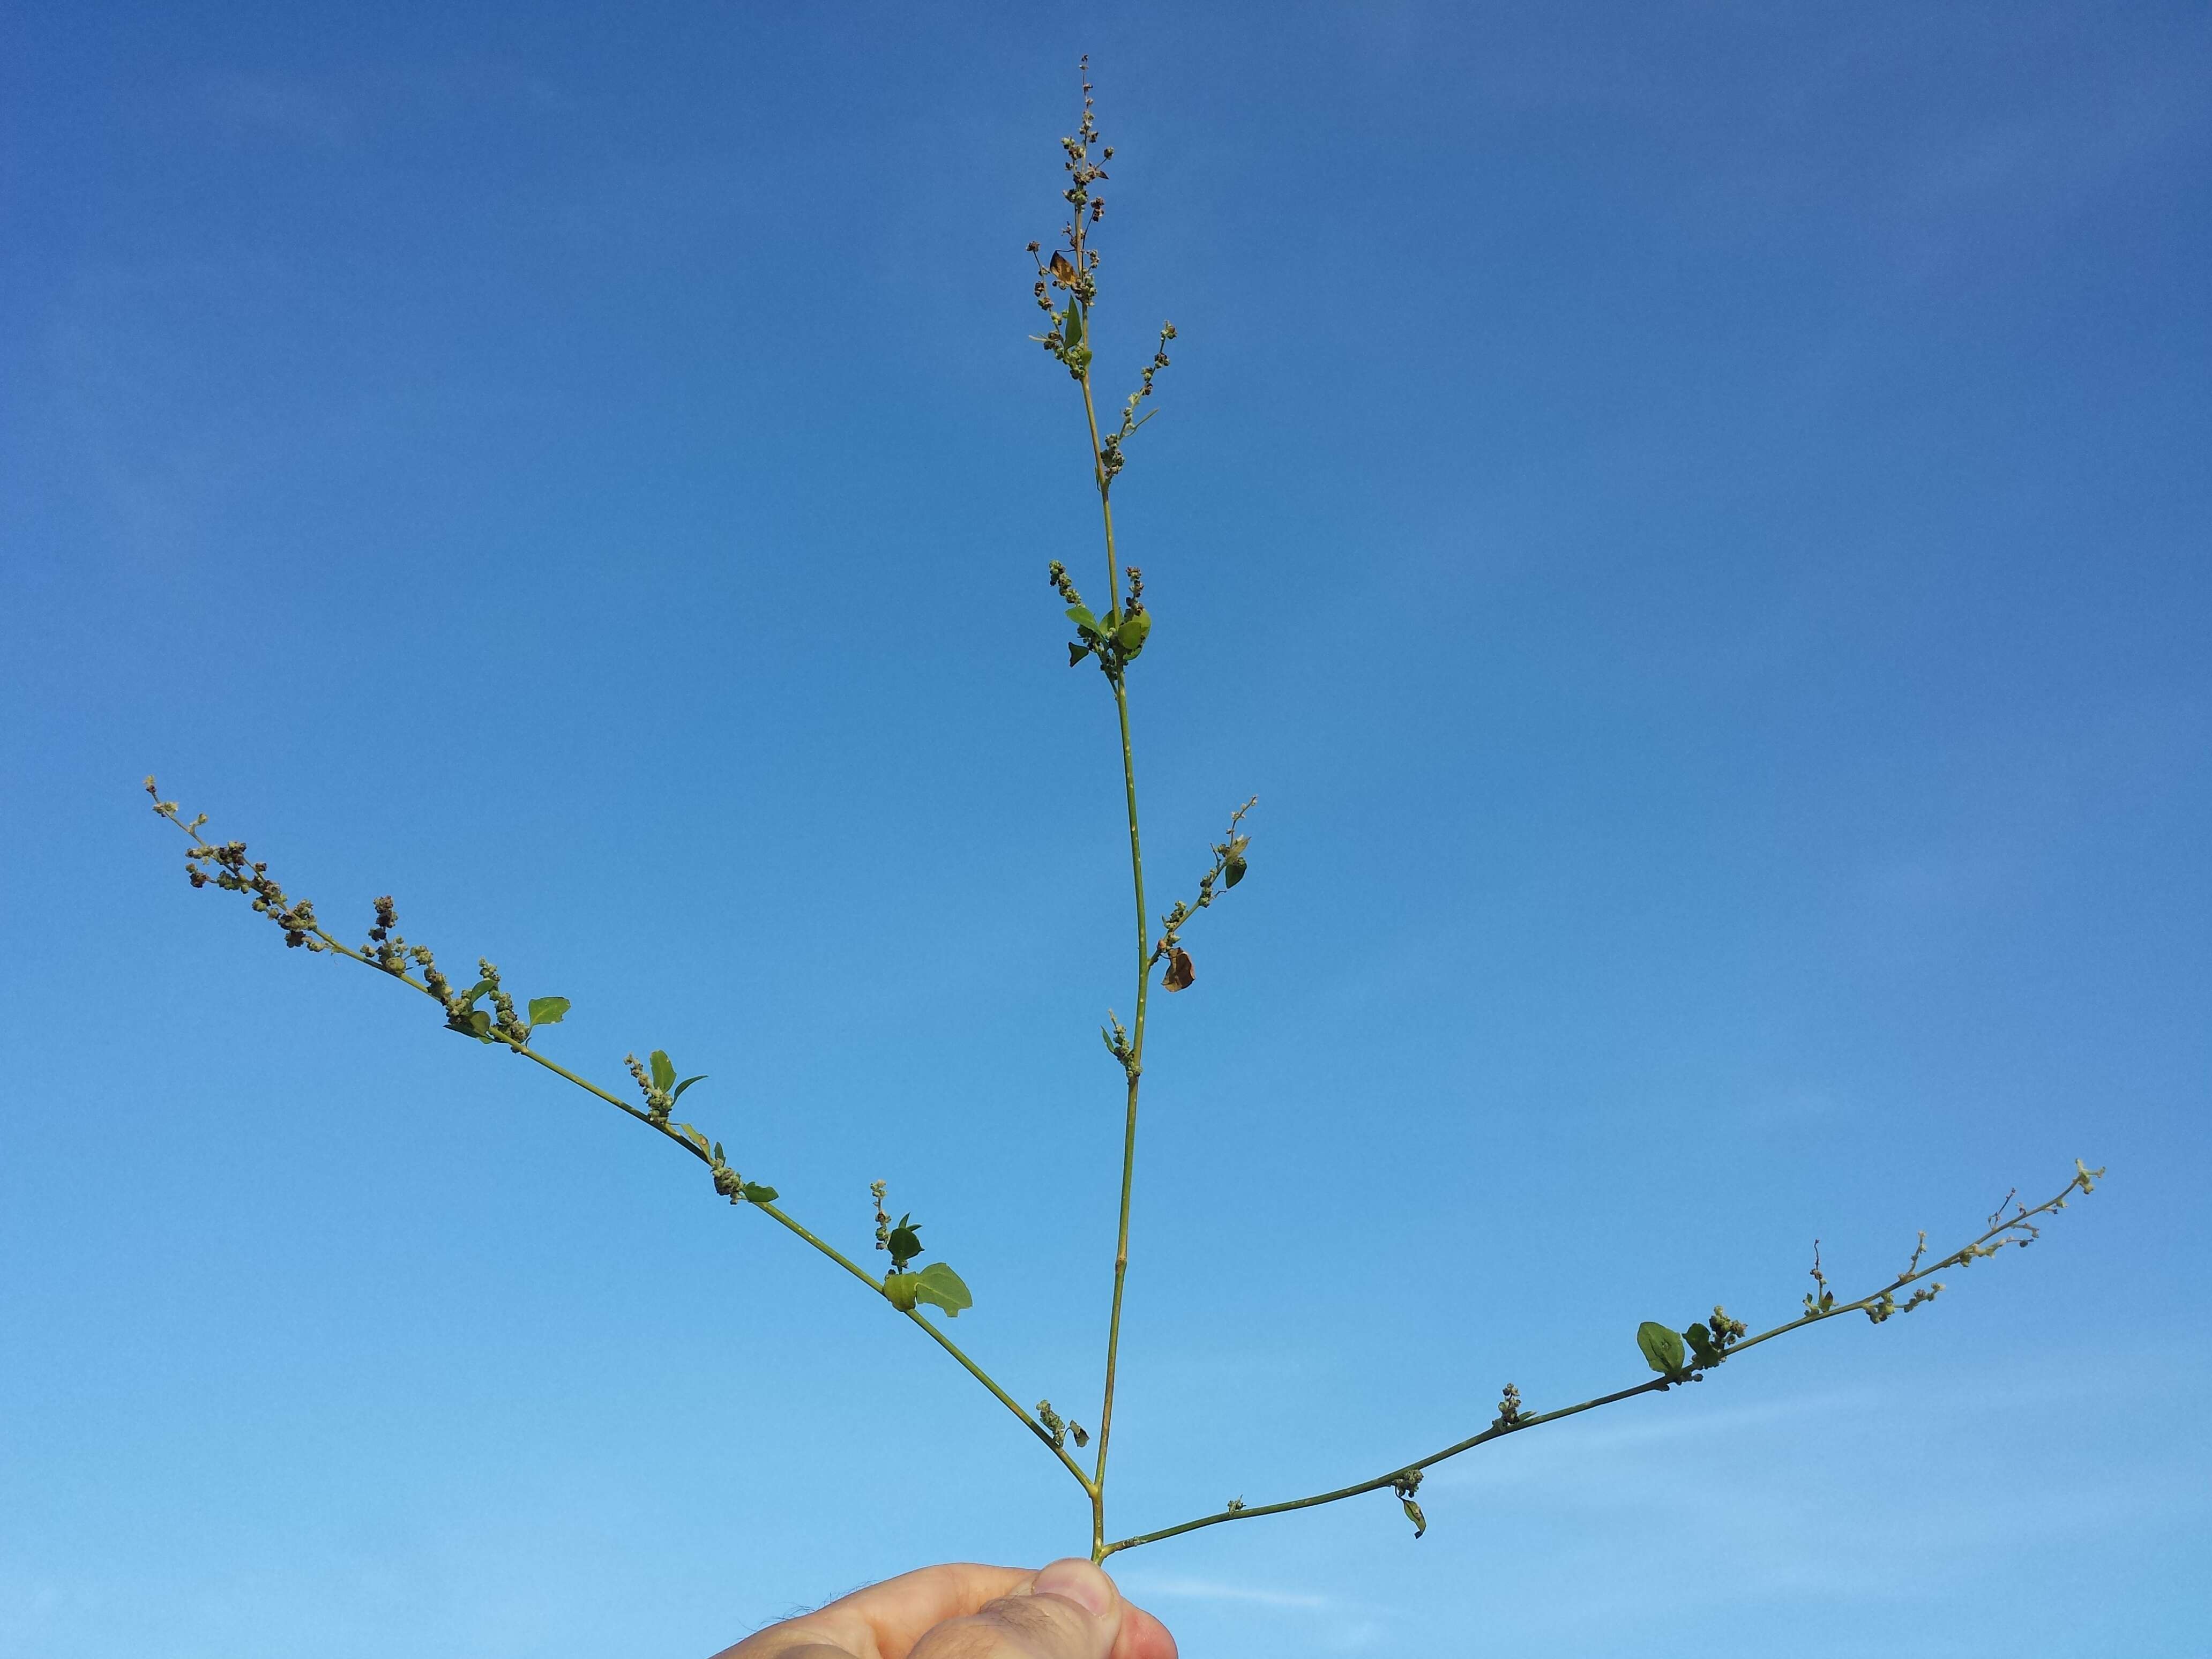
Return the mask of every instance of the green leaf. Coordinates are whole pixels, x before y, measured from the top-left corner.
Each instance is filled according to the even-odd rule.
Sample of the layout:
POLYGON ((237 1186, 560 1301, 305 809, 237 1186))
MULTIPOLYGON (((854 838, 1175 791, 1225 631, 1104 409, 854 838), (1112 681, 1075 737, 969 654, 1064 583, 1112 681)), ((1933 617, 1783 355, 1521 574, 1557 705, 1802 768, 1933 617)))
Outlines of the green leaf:
POLYGON ((665 1092, 671 1089, 676 1079, 676 1071, 665 1051, 653 1050, 650 1056, 651 1074, 655 1088, 665 1092))
POLYGON ((1247 860, 1241 855, 1232 854, 1224 860, 1224 888, 1233 888, 1244 878, 1248 869, 1247 860))
POLYGON ((918 1238, 919 1224, 912 1224, 909 1216, 902 1216, 899 1223, 890 1231, 886 1243, 895 1272, 903 1273, 908 1262, 924 1253, 924 1248, 918 1238))
POLYGON ((1650 1368, 1662 1375, 1670 1375, 1685 1368, 1686 1351, 1682 1337, 1670 1328, 1658 1322, 1647 1321, 1640 1324, 1637 1332, 1638 1345, 1650 1368))
POLYGON ((1121 621, 1115 636, 1125 657, 1133 659, 1141 652, 1148 635, 1151 625, 1151 612, 1139 611, 1130 614, 1121 621))
POLYGON ((1081 347, 1085 336, 1085 321, 1080 303, 1071 297, 1062 320, 1062 335, 1066 346, 1071 353, 1081 347))
POLYGON ((472 1004, 477 999, 488 994, 495 988, 495 983, 488 979, 480 981, 463 996, 462 1000, 465 1005, 472 1004))
POLYGON ((1078 605, 1066 608, 1066 616, 1086 637, 1097 637, 1099 634, 1098 621, 1087 606, 1078 605))
POLYGON ((1423 1536, 1425 1531, 1425 1518, 1419 1504, 1413 1499, 1409 1498, 1401 1500, 1405 1513, 1416 1527, 1415 1535, 1417 1540, 1423 1536))
POLYGON ((1684 1333, 1696 1361, 1702 1365, 1717 1365, 1725 1356, 1705 1323, 1694 1323, 1684 1333))
POLYGON ((1084 660, 1090 653, 1089 648, 1081 643, 1070 642, 1067 647, 1069 653, 1069 666, 1073 667, 1084 660))
POLYGON ((746 1182, 741 1186, 740 1192, 746 1200, 754 1203, 772 1203, 779 1195, 778 1190, 771 1186, 758 1183, 746 1182))
POLYGON ((532 998, 527 1006, 528 1020, 531 1024, 538 1025, 561 1023, 572 1005, 568 999, 557 997, 532 998))
POLYGON ((916 1305, 920 1292, 919 1276, 896 1272, 886 1276, 884 1284, 884 1295, 902 1311, 912 1312, 916 1305))
POLYGON ((681 1097, 682 1093, 695 1083, 706 1079, 706 1074, 700 1074, 678 1083, 671 1093, 672 1103, 681 1097))
POLYGON ((973 1305, 972 1296, 959 1275, 943 1261, 932 1264, 915 1277, 916 1301, 940 1307, 952 1318, 973 1305))

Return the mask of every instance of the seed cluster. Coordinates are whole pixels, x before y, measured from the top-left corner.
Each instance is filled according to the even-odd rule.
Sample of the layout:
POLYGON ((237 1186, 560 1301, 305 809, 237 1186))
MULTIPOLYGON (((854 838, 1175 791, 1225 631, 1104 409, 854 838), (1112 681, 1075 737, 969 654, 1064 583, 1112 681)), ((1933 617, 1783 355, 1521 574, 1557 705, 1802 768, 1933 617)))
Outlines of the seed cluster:
POLYGON ((1072 1438, 1079 1449, 1087 1446, 1090 1437, 1088 1431, 1079 1424, 1063 1420, 1054 1410, 1048 1400, 1040 1400, 1036 1408, 1037 1419, 1046 1430, 1048 1439, 1055 1449, 1063 1449, 1067 1440, 1072 1438))
POLYGON ((1509 1381, 1504 1387, 1497 1416, 1492 1427, 1501 1430, 1510 1430, 1521 1426, 1523 1413, 1522 1402, 1516 1386, 1509 1381))
POLYGON ((200 833, 208 820, 205 813, 184 821, 178 803, 161 799, 155 777, 145 778, 143 790, 153 799, 155 813, 175 823, 192 838, 185 865, 188 881, 196 889, 213 885, 222 890, 252 894, 252 909, 269 916, 282 932, 287 946, 319 952, 329 948, 311 901, 291 899, 270 877, 266 862, 248 860, 246 844, 240 840, 213 844, 200 833))

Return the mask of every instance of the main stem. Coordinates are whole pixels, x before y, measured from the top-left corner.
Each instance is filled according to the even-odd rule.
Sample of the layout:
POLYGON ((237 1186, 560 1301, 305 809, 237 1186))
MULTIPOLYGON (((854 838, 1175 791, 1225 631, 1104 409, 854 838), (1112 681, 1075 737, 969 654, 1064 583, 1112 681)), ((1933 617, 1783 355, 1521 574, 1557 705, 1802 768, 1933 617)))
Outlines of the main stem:
MULTIPOLYGON (((1106 1553, 1104 1489, 1116 1391, 1119 1337, 1126 1283, 1139 1103, 1152 955, 1144 884, 1139 815, 1126 684, 1118 669, 1109 675, 1116 707, 1125 786, 1136 922, 1138 981, 1127 1070, 1127 1097, 1116 1249, 1097 1461, 1089 1486, 1093 1516, 1093 1561, 1102 1560, 1106 1553)), ((1104 466, 1091 387, 1086 372, 1079 380, 1101 502, 1103 526, 1109 578, 1109 610, 1121 608, 1119 570, 1110 503, 1110 478, 1104 466)))

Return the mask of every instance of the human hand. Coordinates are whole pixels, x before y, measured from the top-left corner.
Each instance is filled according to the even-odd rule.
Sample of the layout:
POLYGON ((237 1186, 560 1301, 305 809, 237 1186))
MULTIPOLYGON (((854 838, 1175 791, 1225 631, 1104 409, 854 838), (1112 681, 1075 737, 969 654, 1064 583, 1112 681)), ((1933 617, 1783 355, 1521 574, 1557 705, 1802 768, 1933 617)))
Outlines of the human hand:
POLYGON ((1108 1575, 1087 1560, 1068 1558, 1037 1571, 955 1563, 911 1572, 854 1592, 814 1612, 769 1627, 716 1656, 714 1659, 1177 1659, 1176 1642, 1157 1618, 1122 1600, 1108 1575))

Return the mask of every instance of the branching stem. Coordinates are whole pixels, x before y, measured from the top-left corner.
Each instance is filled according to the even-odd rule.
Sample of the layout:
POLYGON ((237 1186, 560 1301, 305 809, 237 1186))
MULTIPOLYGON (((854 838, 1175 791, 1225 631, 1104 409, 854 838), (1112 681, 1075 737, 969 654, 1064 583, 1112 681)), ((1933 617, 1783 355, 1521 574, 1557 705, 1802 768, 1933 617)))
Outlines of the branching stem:
MULTIPOLYGON (((1318 1506, 1393 1486, 1407 1475, 1508 1435, 1701 1377, 1707 1368, 1693 1364, 1677 1374, 1653 1377, 1641 1383, 1550 1412, 1522 1415, 1511 1423, 1494 1422, 1489 1428, 1420 1459, 1364 1481, 1331 1491, 1268 1504, 1236 1507, 1106 1545, 1098 1558, 1215 1525, 1318 1506)), ((2032 1209, 2022 1207, 2009 1218, 1992 1217, 1992 1226, 1961 1249, 1923 1268, 1915 1264, 1877 1290, 1856 1300, 1809 1310, 1806 1315, 1735 1343, 1728 1351, 1731 1358, 1754 1346, 1852 1311, 1887 1318, 1886 1306, 1897 1291, 1952 1266, 1963 1267, 2009 1243, 2025 1244, 2033 1238, 2033 1218, 2063 1208, 2071 1194, 2088 1191, 2096 1171, 2081 1170, 2060 1194, 2032 1209)))
MULTIPOLYGON (((1194 903, 1178 902, 1165 917, 1157 948, 1150 933, 1126 672, 1152 626, 1135 570, 1125 599, 1110 496, 1115 478, 1125 464, 1122 444, 1151 415, 1138 416, 1176 331, 1164 322, 1156 354, 1125 408, 1119 429, 1102 438, 1091 381, 1091 321, 1097 255, 1086 247, 1086 228, 1104 212, 1089 186, 1107 175, 1088 152, 1096 137, 1086 61, 1083 125, 1066 141, 1070 176, 1067 246, 1039 263, 1034 296, 1052 323, 1040 341, 1079 385, 1099 501, 1109 588, 1103 620, 1085 609, 1057 559, 1050 571, 1082 637, 1071 646, 1070 666, 1093 654, 1104 672, 1115 701, 1123 775, 1136 927, 1137 980, 1133 1024, 1125 1034, 1116 1017, 1108 1043, 1125 1070, 1126 1099, 1115 1249, 1095 1462, 1087 1472, 1066 1449, 1070 1431, 1081 1447, 1084 1433, 1042 1404, 1033 1415, 905 1297, 893 1304, 1012 1413, 1050 1451, 1090 1499, 1093 1559, 1216 1525, 1326 1504, 1395 1487, 1419 1532, 1427 1524, 1410 1497, 1424 1469, 1509 1434, 1693 1381, 1736 1352, 1845 1313, 1862 1312, 1877 1323, 1929 1300, 1940 1283, 1899 1304, 1894 1293, 1948 1267, 1962 1266, 2037 1236, 2033 1218, 2062 1207, 2074 1191, 2089 1192, 2095 1174, 2083 1167, 2063 1193, 2035 1208, 1992 1215, 1988 1231, 1941 1261, 1923 1267, 1925 1234, 1904 1271, 1885 1286, 1854 1302, 1836 1304, 1816 1258, 1804 1316, 1751 1336, 1716 1307, 1714 1332, 1693 1325, 1686 1334, 1696 1353, 1686 1361, 1682 1340, 1654 1323, 1638 1335, 1654 1367, 1676 1367, 1629 1387, 1547 1413, 1524 1413, 1511 1384, 1491 1426, 1417 1461, 1341 1488, 1255 1507, 1238 1500, 1220 1511, 1111 1543, 1107 1542, 1105 1489, 1117 1398, 1119 1352, 1128 1264, 1139 1111, 1152 966, 1168 959, 1167 990, 1191 983, 1190 958, 1179 945, 1179 929, 1242 878, 1245 868, 1238 808, 1194 903), (1063 312, 1050 299, 1054 288, 1068 295, 1063 312)), ((380 899, 373 953, 343 944, 314 922, 312 904, 289 905, 260 865, 245 866, 243 843, 230 842, 216 855, 198 834, 205 817, 186 823, 156 793, 156 809, 194 840, 193 857, 216 856, 225 868, 212 878, 228 889, 252 891, 285 929, 287 944, 332 951, 398 981, 445 1008, 450 1026, 506 1047, 656 1131, 710 1168, 717 1190, 762 1212, 889 1302, 891 1287, 777 1206, 775 1188, 746 1183, 692 1124, 672 1125, 665 1054, 653 1052, 654 1082, 632 1057, 629 1063, 651 1109, 647 1111, 539 1054, 487 962, 486 983, 465 997, 450 994, 427 949, 410 957, 386 938, 391 901, 380 899), (489 988, 498 1018, 470 1010, 489 988), (410 959, 424 968, 422 981, 404 970, 410 959)), ((895 1273, 916 1252, 892 1255, 895 1273)))
MULTIPOLYGON (((1034 1416, 1017 1402, 1000 1383, 916 1309, 896 1310, 939 1346, 1027 1427, 1095 1501, 1095 1482, 1034 1416)), ((488 1035, 489 1038, 648 1127, 694 1158, 712 1167, 713 1158, 666 1122, 553 1060, 495 1027, 488 1035)), ((765 1214, 882 1297, 884 1284, 773 1203, 748 1199, 745 1206, 765 1214)), ((305 928, 325 950, 370 968, 443 1006, 443 1000, 426 983, 404 972, 390 969, 317 925, 305 928)), ((198 832, 165 811, 172 820, 199 842, 198 832)))
MULTIPOLYGON (((1131 732, 1125 676, 1115 669, 1109 673, 1118 719, 1135 908, 1138 983, 1126 1070, 1127 1089, 1116 1246, 1096 1464, 1091 1481, 1094 1560, 1103 1559, 1106 1551, 1104 1531, 1104 1487, 1118 1378, 1118 1347, 1126 1283, 1139 1097, 1152 961, 1131 732)), ((1119 605, 1120 576, 1110 501, 1111 476, 1105 465, 1088 370, 1079 377, 1101 503, 1103 529, 1113 603, 1119 605)))

